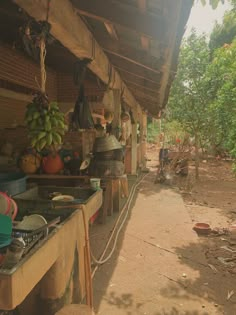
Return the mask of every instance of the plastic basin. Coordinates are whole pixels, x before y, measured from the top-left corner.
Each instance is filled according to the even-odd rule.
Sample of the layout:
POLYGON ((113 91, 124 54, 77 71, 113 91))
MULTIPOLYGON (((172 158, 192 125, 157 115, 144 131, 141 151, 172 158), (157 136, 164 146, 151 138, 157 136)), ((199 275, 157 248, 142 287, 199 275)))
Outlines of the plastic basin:
POLYGON ((8 173, 0 173, 0 191, 7 193, 8 195, 13 196, 24 192, 25 190, 26 192, 26 175, 22 173, 16 172, 12 172, 8 173))

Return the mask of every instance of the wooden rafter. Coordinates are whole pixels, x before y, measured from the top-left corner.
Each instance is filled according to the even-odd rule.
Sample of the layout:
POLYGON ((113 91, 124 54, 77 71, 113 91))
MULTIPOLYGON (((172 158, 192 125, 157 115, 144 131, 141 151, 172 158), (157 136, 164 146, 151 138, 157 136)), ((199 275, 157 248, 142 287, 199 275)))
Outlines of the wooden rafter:
POLYGON ((139 102, 141 107, 147 107, 144 105, 148 105, 147 104, 152 106, 153 108, 158 107, 158 106, 157 102, 153 102, 149 100, 139 96, 139 98, 137 95, 136 97, 139 102))
POLYGON ((119 58, 124 59, 129 62, 154 72, 159 73, 162 65, 160 60, 157 58, 151 55, 147 52, 140 49, 136 49, 132 46, 125 43, 121 41, 112 40, 112 39, 102 36, 96 36, 96 38, 100 44, 106 52, 115 56, 119 58))
POLYGON ((140 80, 145 80, 146 82, 150 82, 154 84, 157 84, 157 81, 152 80, 154 79, 148 78, 146 77, 148 76, 141 75, 134 72, 129 71, 126 69, 116 66, 115 67, 121 74, 123 76, 127 74, 132 77, 142 79, 140 80))
POLYGON ((134 82, 133 80, 131 81, 124 78, 123 77, 123 81, 127 83, 127 85, 133 85, 137 87, 147 91, 148 93, 149 91, 152 92, 156 93, 157 91, 157 89, 154 89, 143 85, 139 83, 134 82))
MULTIPOLYGON (((50 12, 48 21, 51 25, 51 34, 62 43, 62 45, 68 49, 78 58, 92 58, 92 61, 89 65, 90 70, 97 75, 104 83, 109 83, 111 74, 112 74, 112 83, 114 89, 123 89, 124 93, 123 95, 126 102, 137 111, 139 111, 139 105, 134 97, 120 77, 119 73, 112 68, 109 60, 80 17, 75 14, 74 8, 69 0, 51 0, 50 7, 50 12)), ((13 0, 31 16, 37 20, 45 20, 45 12, 47 12, 48 0, 42 0, 38 1, 32 0, 13 0)))
POLYGON ((112 38, 117 41, 118 41, 118 37, 117 33, 113 24, 109 22, 105 22, 104 25, 107 31, 111 37, 112 38))
POLYGON ((160 84, 157 82, 153 82, 149 81, 144 78, 141 78, 133 75, 126 72, 120 72, 122 79, 127 82, 132 82, 140 86, 148 88, 155 91, 158 91, 160 87, 160 84))
MULTIPOLYGON (((149 37, 145 36, 146 35, 141 35, 141 44, 143 49, 147 51, 149 50, 150 46, 150 41, 149 37)), ((147 0, 137 0, 139 11, 143 14, 145 14, 147 9, 147 0)))
POLYGON ((143 97, 145 99, 149 100, 154 103, 157 103, 159 99, 159 95, 158 92, 154 93, 153 92, 145 91, 141 89, 137 89, 137 87, 130 87, 132 86, 129 87, 131 91, 132 91, 135 96, 139 97, 143 97))
POLYGON ((150 65, 146 65, 143 61, 142 63, 139 61, 130 58, 120 54, 113 51, 108 50, 104 48, 104 51, 110 55, 113 55, 115 59, 116 58, 119 58, 127 61, 134 64, 147 70, 151 72, 153 72, 159 74, 161 69, 160 67, 157 69, 153 69, 155 68, 148 66, 150 65))
POLYGON ((117 58, 113 55, 109 55, 109 58, 114 67, 117 67, 121 69, 124 69, 141 77, 149 79, 155 81, 153 82, 158 82, 160 81, 161 73, 154 72, 139 66, 139 65, 132 63, 131 63, 124 59, 117 58))
POLYGON ((125 8, 119 5, 119 2, 107 0, 100 0, 86 1, 72 0, 74 7, 78 10, 79 14, 98 20, 102 22, 108 22, 119 25, 124 26, 137 32, 141 34, 155 39, 162 40, 164 39, 166 32, 166 20, 161 16, 156 17, 156 16, 141 13, 137 8, 137 10, 130 6, 130 8, 125 8))

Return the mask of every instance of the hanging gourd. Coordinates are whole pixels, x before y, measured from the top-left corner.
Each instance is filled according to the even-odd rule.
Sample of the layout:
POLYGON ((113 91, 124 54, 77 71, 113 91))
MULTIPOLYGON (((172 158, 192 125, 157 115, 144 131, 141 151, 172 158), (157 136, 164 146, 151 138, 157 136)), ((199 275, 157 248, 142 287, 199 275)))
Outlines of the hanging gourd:
POLYGON ((64 114, 60 110, 58 106, 57 102, 49 102, 48 98, 46 94, 46 72, 45 68, 46 46, 46 40, 49 35, 50 25, 46 22, 40 22, 40 33, 33 37, 32 35, 30 38, 30 31, 28 28, 27 30, 29 38, 38 46, 40 54, 40 63, 41 83, 40 92, 37 93, 33 99, 33 101, 27 105, 27 109, 25 115, 25 122, 28 129, 28 135, 30 139, 31 145, 34 148, 38 151, 40 151, 46 147, 50 148, 52 151, 56 151, 57 147, 62 143, 62 138, 65 133, 66 127, 64 114))

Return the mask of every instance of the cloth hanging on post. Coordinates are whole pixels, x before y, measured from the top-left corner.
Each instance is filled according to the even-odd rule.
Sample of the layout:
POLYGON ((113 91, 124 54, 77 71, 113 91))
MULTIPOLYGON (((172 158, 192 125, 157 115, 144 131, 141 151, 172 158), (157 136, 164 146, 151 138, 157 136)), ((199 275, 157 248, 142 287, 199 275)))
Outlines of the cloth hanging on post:
POLYGON ((74 107, 74 111, 72 115, 72 124, 75 129, 85 129, 94 128, 94 123, 87 98, 85 96, 84 87, 83 83, 85 78, 87 67, 87 66, 92 60, 87 58, 85 59, 77 62, 75 66, 74 73, 74 83, 78 86, 79 90, 79 94, 74 107))

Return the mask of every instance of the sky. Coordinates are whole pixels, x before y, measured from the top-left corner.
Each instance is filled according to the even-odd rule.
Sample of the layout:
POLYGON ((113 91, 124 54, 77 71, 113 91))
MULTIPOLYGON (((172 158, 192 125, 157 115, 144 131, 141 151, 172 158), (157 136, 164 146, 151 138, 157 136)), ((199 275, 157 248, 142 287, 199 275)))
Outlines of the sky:
POLYGON ((225 11, 230 9, 230 4, 226 1, 224 5, 223 6, 220 2, 219 4, 217 8, 218 9, 213 10, 209 4, 207 4, 204 6, 202 5, 200 0, 196 1, 191 11, 191 13, 187 24, 187 28, 184 36, 187 37, 190 33, 193 26, 196 30, 198 34, 205 32, 208 36, 212 30, 214 26, 215 21, 221 22, 225 11))

